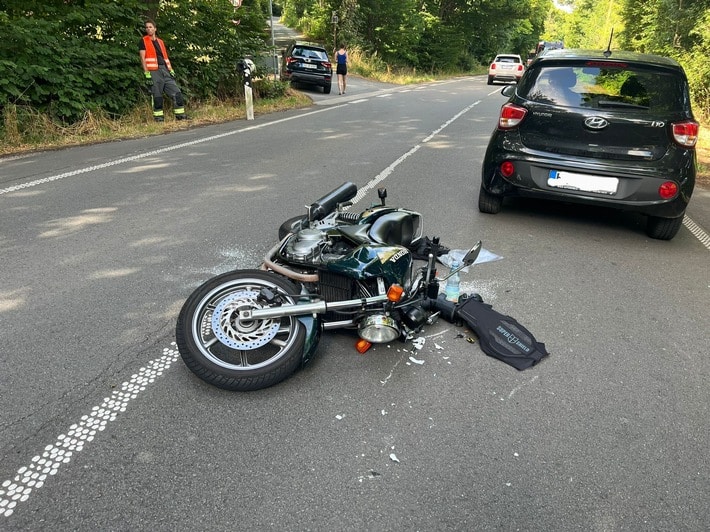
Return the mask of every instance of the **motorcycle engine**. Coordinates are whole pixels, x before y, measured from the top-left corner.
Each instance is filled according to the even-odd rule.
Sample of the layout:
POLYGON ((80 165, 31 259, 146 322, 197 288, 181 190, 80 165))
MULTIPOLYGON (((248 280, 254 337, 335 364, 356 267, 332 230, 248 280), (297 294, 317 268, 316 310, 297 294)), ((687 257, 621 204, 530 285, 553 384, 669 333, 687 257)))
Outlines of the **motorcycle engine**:
POLYGON ((317 229, 304 229, 295 234, 287 243, 284 250, 285 256, 288 260, 304 263, 316 263, 320 261, 323 251, 327 245, 328 241, 324 232, 317 229))

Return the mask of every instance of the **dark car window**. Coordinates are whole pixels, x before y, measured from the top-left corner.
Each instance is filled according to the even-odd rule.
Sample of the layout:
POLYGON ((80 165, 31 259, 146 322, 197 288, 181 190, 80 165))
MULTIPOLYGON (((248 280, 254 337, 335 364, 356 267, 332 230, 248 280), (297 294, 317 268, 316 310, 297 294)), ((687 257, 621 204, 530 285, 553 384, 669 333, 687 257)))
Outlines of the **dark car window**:
POLYGON ((533 101, 564 106, 603 109, 621 109, 648 110, 654 112, 684 109, 684 82, 679 75, 657 69, 649 70, 622 65, 618 67, 600 66, 584 64, 577 66, 553 66, 535 69, 518 88, 518 93, 525 98, 533 101))
POLYGON ((293 49, 292 55, 295 56, 326 61, 328 60, 327 55, 324 51, 307 48, 300 48, 298 47, 293 49))

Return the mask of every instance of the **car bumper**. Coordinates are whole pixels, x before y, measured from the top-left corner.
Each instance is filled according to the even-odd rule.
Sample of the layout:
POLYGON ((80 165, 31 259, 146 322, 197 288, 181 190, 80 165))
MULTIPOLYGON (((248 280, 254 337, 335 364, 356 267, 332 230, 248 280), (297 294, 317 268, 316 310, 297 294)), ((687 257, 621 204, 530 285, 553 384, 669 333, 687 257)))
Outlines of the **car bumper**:
POLYGON ((332 79, 332 75, 314 74, 305 72, 287 71, 283 75, 284 79, 299 83, 304 83, 320 85, 327 85, 331 83, 332 79))
POLYGON ((508 82, 513 81, 519 81, 523 75, 516 75, 512 73, 508 74, 509 73, 502 74, 500 73, 495 74, 488 74, 492 81, 504 81, 508 82))
POLYGON ((665 170, 650 166, 620 164, 616 161, 601 162, 597 160, 592 163, 588 160, 565 156, 551 157, 517 151, 493 150, 489 148, 482 166, 482 184, 487 191, 493 194, 505 196, 515 195, 542 198, 582 204, 598 205, 660 217, 673 218, 680 216, 684 213, 693 191, 695 180, 695 152, 689 152, 685 166, 665 170), (603 181, 618 180, 615 190, 604 192, 555 187, 550 184, 553 171, 579 174, 603 181), (675 181, 679 188, 677 195, 670 199, 660 199, 659 186, 666 181, 675 181), (511 160, 515 169, 511 177, 504 177, 500 171, 500 163, 511 160))

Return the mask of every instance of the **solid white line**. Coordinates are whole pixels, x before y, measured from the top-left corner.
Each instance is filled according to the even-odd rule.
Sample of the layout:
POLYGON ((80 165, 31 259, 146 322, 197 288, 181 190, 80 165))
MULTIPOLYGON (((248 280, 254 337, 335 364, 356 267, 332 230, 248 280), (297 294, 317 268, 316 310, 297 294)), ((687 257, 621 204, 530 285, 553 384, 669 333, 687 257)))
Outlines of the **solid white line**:
POLYGON ((248 131, 255 130, 301 118, 307 116, 324 112, 339 108, 340 106, 327 107, 294 116, 260 124, 250 126, 239 129, 170 146, 124 158, 117 159, 93 166, 83 168, 13 186, 6 188, 0 190, 0 195, 5 194, 74 176, 129 162, 196 145, 248 131))

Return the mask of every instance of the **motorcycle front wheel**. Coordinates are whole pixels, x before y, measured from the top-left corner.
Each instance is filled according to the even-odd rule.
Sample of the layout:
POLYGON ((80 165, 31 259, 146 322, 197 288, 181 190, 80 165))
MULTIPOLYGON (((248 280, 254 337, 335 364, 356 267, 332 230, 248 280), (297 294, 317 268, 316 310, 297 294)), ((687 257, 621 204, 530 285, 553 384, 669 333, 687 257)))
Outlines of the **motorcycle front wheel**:
POLYGON ((250 391, 268 387, 282 381, 296 371, 302 360, 305 338, 305 326, 295 317, 272 318, 260 320, 239 321, 239 310, 264 308, 267 304, 261 293, 262 289, 269 293, 269 300, 278 300, 285 304, 295 304, 294 295, 299 292, 291 282, 273 273, 260 270, 239 270, 222 274, 207 281, 193 292, 183 306, 178 318, 176 329, 177 345, 182 358, 189 369, 204 381, 221 388, 237 391, 250 391))

